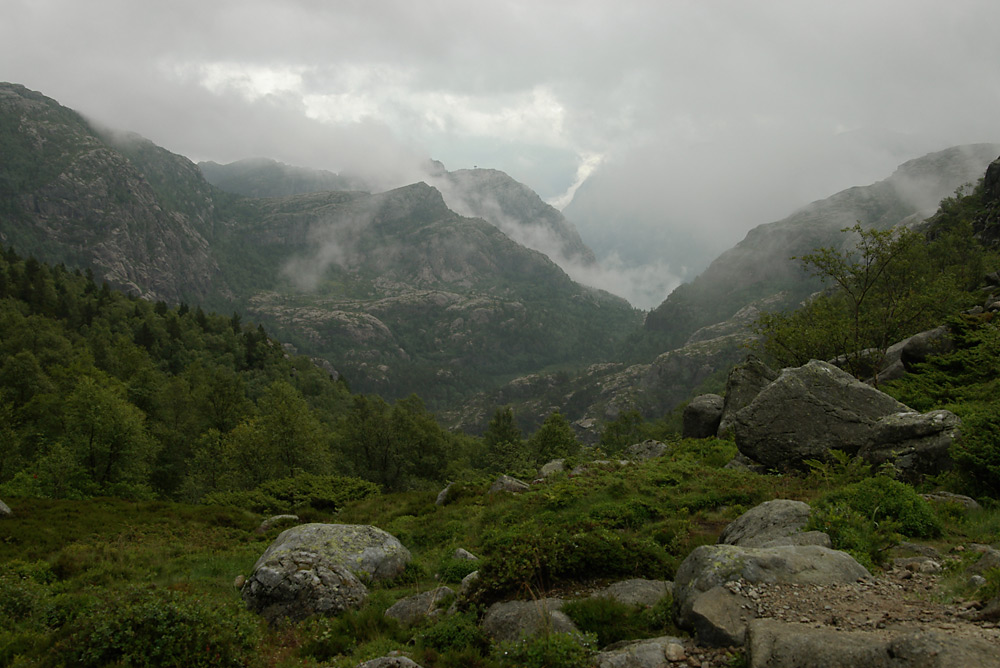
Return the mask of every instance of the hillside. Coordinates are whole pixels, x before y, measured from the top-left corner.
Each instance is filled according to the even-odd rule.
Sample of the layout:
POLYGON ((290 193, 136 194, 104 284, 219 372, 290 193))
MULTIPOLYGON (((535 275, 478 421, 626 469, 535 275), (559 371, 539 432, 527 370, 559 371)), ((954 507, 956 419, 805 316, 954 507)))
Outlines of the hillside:
MULTIPOLYGON (((310 192, 274 198, 249 198, 227 193, 209 184, 196 165, 135 135, 92 127, 86 120, 52 100, 17 85, 4 84, 2 91, 0 145, 11 158, 0 165, 3 206, 0 216, 0 239, 22 253, 92 271, 97 280, 149 299, 196 304, 257 318, 302 352, 328 361, 358 389, 396 398, 418 391, 431 403, 441 404, 538 368, 581 365, 609 357, 641 318, 625 301, 575 283, 546 256, 524 247, 481 219, 460 216, 448 207, 439 191, 421 183, 374 195, 360 191, 310 192)), ((513 180, 490 173, 499 212, 516 206, 506 194, 513 180)), ((242 172, 275 167, 269 163, 253 163, 242 172)), ((533 201, 521 186, 517 201, 533 201)), ((298 171, 287 178, 292 184, 305 177, 298 171)), ((333 185, 326 175, 316 185, 333 185)))

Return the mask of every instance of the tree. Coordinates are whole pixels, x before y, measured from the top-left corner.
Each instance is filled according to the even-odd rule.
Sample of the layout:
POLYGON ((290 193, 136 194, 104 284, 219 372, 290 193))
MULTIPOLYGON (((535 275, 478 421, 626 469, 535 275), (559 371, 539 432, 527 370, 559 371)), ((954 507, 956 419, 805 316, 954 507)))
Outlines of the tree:
POLYGON ((552 460, 562 458, 571 457, 579 452, 580 444, 568 420, 559 411, 553 411, 528 441, 528 450, 534 458, 535 463, 540 466, 552 460))
POLYGON ((853 249, 820 248, 800 259, 805 267, 831 288, 791 314, 764 314, 756 325, 765 352, 781 364, 802 364, 810 359, 843 357, 846 369, 859 378, 875 376, 882 367, 889 347, 907 336, 937 324, 944 315, 954 310, 960 294, 952 268, 936 262, 932 250, 922 235, 902 228, 884 231, 863 229, 859 224, 842 231, 853 233, 858 239, 853 249))
POLYGON ((521 431, 516 425, 512 408, 508 407, 498 408, 485 431, 483 437, 486 448, 487 467, 490 471, 498 473, 513 473, 525 469, 530 463, 531 459, 521 431))
POLYGON ((604 425, 599 441, 600 446, 608 455, 617 454, 629 446, 642 441, 644 436, 644 421, 642 415, 636 410, 621 412, 616 419, 604 425))

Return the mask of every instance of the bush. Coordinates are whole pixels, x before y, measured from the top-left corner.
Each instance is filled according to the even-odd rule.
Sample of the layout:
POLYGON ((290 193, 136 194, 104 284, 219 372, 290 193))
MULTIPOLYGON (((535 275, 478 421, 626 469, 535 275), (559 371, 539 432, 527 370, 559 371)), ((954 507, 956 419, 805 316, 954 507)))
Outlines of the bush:
POLYGON ((470 573, 479 569, 480 564, 479 560, 461 559, 450 557, 445 557, 441 562, 438 572, 441 581, 447 583, 460 583, 464 577, 470 573))
POLYGON ((942 531, 942 527, 930 504, 908 485, 888 477, 880 475, 847 486, 825 497, 821 503, 825 505, 841 504, 876 523, 888 520, 894 522, 901 533, 907 536, 925 538, 939 536, 942 531))
POLYGON ((252 490, 209 493, 202 502, 209 505, 234 506, 266 514, 289 512, 303 508, 311 508, 322 511, 335 512, 348 502, 379 495, 379 487, 374 483, 357 478, 342 476, 325 476, 309 474, 301 474, 296 476, 268 481, 252 490))
POLYGON ((672 600, 668 595, 664 601, 651 608, 645 610, 608 598, 589 598, 566 602, 561 609, 573 622, 582 631, 596 635, 598 646, 603 647, 616 642, 661 635, 668 626, 672 618, 670 611, 672 600))
POLYGON ((480 653, 485 652, 489 646, 489 640, 478 624, 475 615, 470 612, 448 615, 436 623, 420 632, 415 637, 416 645, 422 649, 431 648, 440 652, 452 652, 470 650, 480 653))
POLYGON ((581 635, 568 633, 549 633, 510 643, 500 643, 497 653, 502 666, 512 668, 579 668, 587 664, 596 640, 593 635, 581 635))
POLYGON ((370 604, 358 610, 348 611, 335 618, 320 618, 312 620, 304 635, 308 638, 299 650, 302 655, 321 661, 327 661, 338 655, 348 654, 358 645, 384 637, 395 638, 404 643, 406 637, 400 637, 400 626, 396 620, 385 616, 385 606, 370 604))
POLYGON ((258 621, 234 602, 231 606, 217 607, 169 590, 149 590, 133 588, 105 600, 89 615, 82 616, 66 628, 67 632, 56 644, 55 653, 64 664, 83 667, 115 664, 135 666, 242 666, 247 663, 257 640, 258 621))

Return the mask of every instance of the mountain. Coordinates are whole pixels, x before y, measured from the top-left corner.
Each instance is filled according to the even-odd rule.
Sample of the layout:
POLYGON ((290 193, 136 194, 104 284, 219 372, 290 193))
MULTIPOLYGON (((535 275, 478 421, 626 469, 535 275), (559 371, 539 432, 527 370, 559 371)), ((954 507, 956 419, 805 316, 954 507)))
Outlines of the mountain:
MULTIPOLYGON (((641 314, 620 298, 578 284, 547 257, 512 240, 496 225, 451 211, 440 191, 423 182, 377 194, 358 191, 323 191, 268 198, 250 198, 227 193, 207 182, 198 166, 136 135, 95 128, 79 115, 20 85, 0 84, 0 146, 6 159, 0 166, 0 239, 20 253, 91 270, 97 279, 149 299, 202 304, 258 319, 303 353, 324 359, 345 375, 355 390, 380 392, 390 399, 416 392, 435 405, 544 367, 585 365, 611 356, 619 343, 641 323, 641 314)), ((491 174, 501 212, 516 206, 505 190, 512 180, 491 174)))
POLYGON ((707 269, 690 283, 680 286, 646 318, 645 329, 663 335, 670 346, 680 345, 697 329, 726 320, 750 302, 783 294, 781 307, 793 306, 820 288, 820 283, 805 273, 795 258, 820 247, 844 248, 852 242, 841 230, 858 223, 867 228, 885 229, 904 222, 914 223, 933 215, 939 202, 962 185, 979 179, 990 162, 1000 154, 1000 144, 979 144, 952 148, 906 162, 888 178, 871 185, 851 188, 809 205, 782 220, 756 227, 738 244, 715 259, 707 269))
POLYGON ((211 161, 197 163, 200 169, 208 182, 225 191, 250 197, 279 197, 307 193, 329 191, 364 190, 369 189, 362 181, 324 170, 318 170, 292 166, 267 158, 250 158, 222 165, 211 161))

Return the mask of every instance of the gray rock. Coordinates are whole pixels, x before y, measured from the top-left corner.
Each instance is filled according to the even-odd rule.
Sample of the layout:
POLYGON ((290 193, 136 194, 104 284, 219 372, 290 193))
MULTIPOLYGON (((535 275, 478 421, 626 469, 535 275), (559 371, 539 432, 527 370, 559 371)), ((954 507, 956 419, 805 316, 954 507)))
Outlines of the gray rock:
POLYGON ((453 483, 448 483, 445 488, 442 489, 437 496, 435 502, 435 506, 443 506, 447 504, 450 500, 453 483))
POLYGON ((543 479, 566 470, 565 465, 565 459, 555 459, 543 465, 539 471, 538 477, 543 479))
POLYGON ((444 613, 443 604, 456 595, 450 587, 442 586, 430 591, 421 593, 401 599, 388 608, 384 616, 395 619, 405 625, 413 625, 425 619, 439 616, 444 613))
POLYGON ((674 583, 674 606, 678 625, 695 631, 700 642, 717 645, 738 644, 745 630, 745 624, 751 616, 738 587, 723 586, 741 580, 752 583, 829 584, 854 582, 871 574, 846 553, 818 546, 743 547, 728 545, 709 545, 696 548, 682 563, 677 572, 674 583))
POLYGON ((925 499, 932 503, 945 504, 956 504, 963 507, 967 510, 976 510, 981 509, 980 504, 972 498, 967 496, 944 491, 933 492, 920 495, 925 499))
POLYGON ((598 653, 593 660, 593 668, 661 668, 665 665, 665 661, 679 661, 686 657, 681 639, 674 637, 661 637, 634 641, 621 644, 598 653))
POLYGON ((0 499, 0 517, 4 517, 12 515, 12 510, 0 499))
POLYGON ((359 664, 356 668, 421 668, 421 666, 405 656, 387 656, 378 658, 359 664))
POLYGON ((924 475, 935 475, 952 468, 954 464, 949 454, 950 447, 960 436, 960 419, 948 410, 937 410, 922 414, 910 411, 891 414, 883 417, 874 424, 864 446, 858 454, 876 467, 889 463, 893 465, 900 478, 912 482, 920 481, 924 475))
POLYGON ((299 517, 297 515, 289 514, 283 514, 270 517, 264 520, 258 527, 255 532, 260 535, 266 533, 273 528, 281 524, 295 523, 299 521, 299 517))
POLYGON ((457 548, 452 555, 452 558, 461 560, 476 561, 480 558, 468 551, 463 548, 457 548))
POLYGON ((300 525, 286 530, 280 534, 255 564, 255 568, 280 555, 291 553, 317 553, 347 568, 364 583, 391 580, 400 575, 411 558, 409 551, 393 536, 375 526, 313 523, 300 525))
POLYGON ((624 454, 629 460, 638 461, 645 461, 663 456, 669 449, 667 445, 657 440, 649 439, 645 441, 631 445, 626 449, 624 454))
POLYGON ((969 547, 973 550, 982 554, 977 561, 969 566, 968 571, 975 574, 984 574, 988 571, 1000 568, 1000 551, 990 546, 977 544, 969 547))
POLYGON ((750 404, 760 391, 778 377, 778 372, 770 368, 755 356, 750 356, 743 362, 733 367, 727 379, 723 410, 718 431, 719 437, 725 437, 730 433, 734 416, 740 410, 750 404))
POLYGON ((495 603, 487 611, 481 623, 481 629, 496 642, 515 641, 525 637, 530 637, 542 632, 565 633, 580 633, 569 617, 560 611, 563 601, 555 598, 548 598, 531 601, 512 601, 495 603))
POLYGON ((945 354, 954 350, 954 341, 947 326, 943 325, 934 329, 919 333, 909 338, 905 341, 899 358, 908 371, 913 365, 924 362, 932 355, 945 354))
POLYGON ((731 424, 737 446, 742 453, 762 464, 776 469, 803 468, 807 459, 826 459, 830 449, 840 449, 854 456, 868 442, 872 425, 886 415, 911 411, 905 405, 826 362, 814 360, 803 366, 783 370, 778 378, 761 390, 749 405, 737 412, 731 424))
POLYGON ((760 547, 775 539, 788 537, 800 531, 807 524, 811 511, 810 506, 804 502, 784 499, 777 499, 760 504, 749 510, 728 525, 719 536, 718 543, 750 547, 760 547))
POLYGON ((682 417, 682 437, 687 438, 709 438, 717 435, 722 418, 724 403, 723 397, 715 394, 705 394, 696 397, 685 407, 682 417))
POLYGON ((531 488, 527 483, 507 475, 501 475, 490 487, 489 493, 492 494, 503 492, 512 493, 523 493, 531 488))
POLYGON ((473 592, 478 585, 481 579, 478 569, 468 574, 461 580, 459 592, 459 597, 466 598, 473 592))
POLYGON ((747 658, 750 668, 894 668, 951 668, 955 666, 974 666, 985 668, 1000 666, 1000 660, 995 647, 983 639, 954 637, 936 629, 902 629, 879 633, 822 628, 818 629, 806 624, 789 623, 771 619, 761 619, 750 622, 747 640, 747 658))
POLYGON ((668 581, 641 579, 632 579, 614 583, 603 589, 592 594, 590 598, 609 598, 624 604, 639 607, 651 607, 673 591, 673 583, 668 581))
POLYGON ((347 568, 316 553, 299 552, 278 554, 264 563, 258 562, 253 574, 246 580, 241 590, 242 598, 249 609, 259 614, 273 624, 287 618, 295 622, 315 614, 334 615, 361 607, 367 599, 367 588, 347 568))

